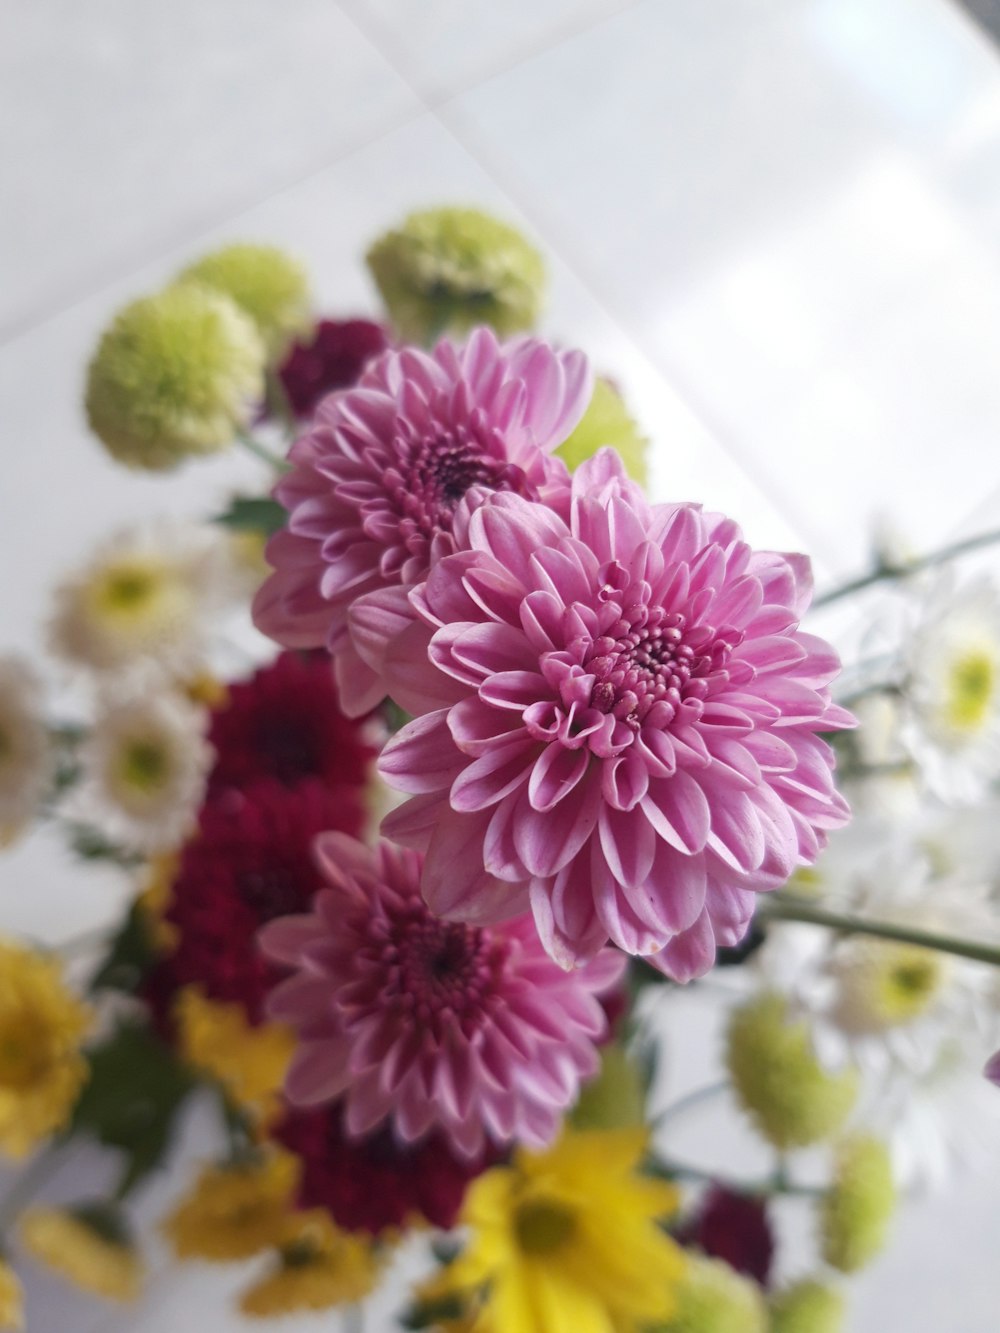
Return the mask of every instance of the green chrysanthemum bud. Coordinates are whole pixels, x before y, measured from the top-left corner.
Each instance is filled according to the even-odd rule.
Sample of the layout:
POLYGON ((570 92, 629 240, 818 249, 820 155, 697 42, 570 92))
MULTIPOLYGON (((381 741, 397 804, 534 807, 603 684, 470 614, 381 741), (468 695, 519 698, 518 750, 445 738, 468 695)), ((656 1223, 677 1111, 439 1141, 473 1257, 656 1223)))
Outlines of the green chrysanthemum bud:
POLYGON ((845 1273, 853 1273, 867 1265, 884 1247, 897 1196, 888 1148, 882 1141, 872 1137, 856 1136, 841 1144, 837 1153, 833 1183, 820 1205, 822 1252, 824 1260, 833 1267, 845 1273))
POLYGON ((572 1125, 578 1129, 621 1129, 638 1127, 645 1123, 645 1091, 641 1074, 634 1060, 618 1043, 613 1042, 603 1047, 600 1073, 583 1088, 578 1102, 571 1116, 572 1125))
POLYGON ((411 214, 399 229, 390 231, 374 243, 365 258, 392 321, 402 338, 428 343, 443 333, 463 334, 479 323, 491 325, 501 337, 531 328, 537 319, 545 277, 543 258, 516 229, 479 210, 448 207, 411 214))
POLYGON ((755 1283, 742 1276, 722 1261, 691 1255, 688 1259, 686 1269, 676 1289, 676 1309, 672 1318, 657 1329, 657 1333, 767 1333, 768 1321, 766 1306, 760 1290, 755 1283))
POLYGON ((646 450, 648 441, 642 436, 635 422, 631 417, 621 396, 609 381, 598 377, 595 381, 592 397, 587 409, 576 428, 556 452, 572 470, 603 447, 609 445, 618 451, 630 476, 642 485, 647 482, 646 450))
POLYGON ((726 1061, 737 1096, 763 1136, 781 1150, 807 1146, 832 1138, 841 1128, 853 1106, 857 1092, 857 1078, 853 1069, 837 1074, 826 1073, 815 1056, 806 1022, 790 1020, 786 999, 779 994, 765 992, 734 1012, 727 1036, 726 1061))
POLYGON ((179 282, 196 281, 227 295, 253 320, 264 341, 270 360, 277 359, 284 351, 290 338, 308 328, 310 301, 308 278, 302 266, 279 248, 263 245, 242 243, 231 245, 207 255, 179 274, 179 282))
POLYGON ((115 459, 131 467, 158 471, 170 469, 187 456, 215 453, 230 443, 237 428, 245 424, 263 392, 264 351, 259 334, 249 317, 227 296, 191 282, 134 302, 120 311, 102 337, 88 370, 85 404, 89 425, 115 459))
POLYGON ((841 1291, 815 1280, 803 1280, 778 1293, 771 1302, 771 1333, 843 1333, 845 1315, 845 1302, 841 1291))

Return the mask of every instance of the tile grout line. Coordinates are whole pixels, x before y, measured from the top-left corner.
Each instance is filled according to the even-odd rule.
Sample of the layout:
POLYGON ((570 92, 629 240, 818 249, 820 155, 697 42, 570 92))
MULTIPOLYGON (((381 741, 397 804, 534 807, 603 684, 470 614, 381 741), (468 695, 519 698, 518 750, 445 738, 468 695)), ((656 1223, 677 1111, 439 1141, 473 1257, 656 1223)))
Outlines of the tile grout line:
POLYGON ((550 48, 612 15, 638 4, 642 0, 625 0, 606 13, 554 35, 551 41, 537 45, 481 75, 455 84, 451 89, 434 96, 418 87, 408 72, 403 69, 396 54, 383 46, 381 27, 376 33, 357 17, 353 0, 335 0, 346 19, 396 73, 417 103, 417 108, 388 118, 388 122, 370 133, 346 144, 330 156, 264 194, 245 199, 209 220, 203 217, 188 226, 182 226, 175 238, 114 272, 105 269, 94 282, 79 286, 77 293, 58 306, 50 304, 31 315, 15 319, 6 327, 0 326, 0 350, 30 335, 52 321, 84 304, 114 284, 140 272, 159 257, 175 249, 192 243, 207 232, 236 221, 250 211, 306 183, 427 114, 434 114, 435 106, 449 98, 463 95, 482 83, 513 69, 533 55, 550 48))
MULTIPOLYGON (((618 312, 616 304, 605 292, 603 282, 595 281, 586 262, 563 243, 556 251, 613 325, 641 355, 709 437, 715 441, 796 533, 809 538, 810 550, 817 551, 832 573, 841 567, 841 557, 823 538, 817 538, 782 486, 763 473, 738 445, 733 448, 731 433, 719 421, 712 410, 664 357, 646 351, 628 320, 618 312)), ((380 52, 453 140, 488 173, 543 237, 558 231, 533 205, 534 195, 529 198, 507 171, 498 168, 491 154, 467 131, 452 109, 452 104, 485 79, 436 101, 427 100, 397 56, 381 43, 380 26, 360 19, 356 11, 357 0, 340 0, 345 13, 380 52)), ((611 10, 550 46, 539 47, 509 68, 617 18, 624 10, 611 10)))

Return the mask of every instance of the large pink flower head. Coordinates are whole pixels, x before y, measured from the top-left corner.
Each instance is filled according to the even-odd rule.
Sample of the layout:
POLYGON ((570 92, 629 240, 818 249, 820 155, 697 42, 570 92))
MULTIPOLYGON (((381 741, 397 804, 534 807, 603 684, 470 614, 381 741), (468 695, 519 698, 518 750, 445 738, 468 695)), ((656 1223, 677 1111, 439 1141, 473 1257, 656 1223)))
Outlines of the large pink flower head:
POLYGON ((492 496, 469 519, 468 550, 446 557, 410 596, 426 639, 423 655, 409 645, 410 666, 392 685, 393 696, 410 711, 438 706, 406 726, 384 750, 379 767, 390 782, 415 795, 383 823, 388 837, 425 850, 424 893, 433 910, 450 919, 488 921, 529 901, 550 955, 567 966, 592 956, 609 939, 682 981, 709 968, 717 946, 738 943, 753 912, 755 892, 783 884, 796 865, 813 861, 830 829, 845 822, 849 809, 832 784, 832 751, 817 733, 852 724, 851 716, 831 702, 827 686, 840 664, 828 644, 797 629, 811 590, 806 559, 751 551, 734 522, 687 504, 649 506, 608 449, 575 473, 571 522, 513 495, 492 496))
POLYGON ((431 915, 420 893, 421 856, 384 842, 374 852, 346 835, 332 833, 316 839, 316 858, 329 886, 314 899, 311 913, 272 922, 260 934, 263 950, 297 970, 271 994, 269 1013, 297 1030, 301 1041, 289 1072, 285 1093, 294 1105, 315 1105, 343 1097, 345 1132, 357 1139, 389 1121, 401 1142, 413 1143, 438 1128, 465 1158, 480 1154, 489 1141, 544 1146, 556 1136, 562 1112, 575 1101, 581 1082, 598 1070, 596 1044, 606 1035, 607 1019, 597 997, 619 981, 624 957, 607 949, 579 971, 564 972, 545 955, 530 915, 490 929, 443 921, 431 915))
POLYGON ((414 348, 388 351, 369 367, 356 387, 329 395, 319 406, 312 427, 290 449, 291 470, 274 491, 289 514, 288 527, 271 538, 266 554, 275 571, 259 592, 253 611, 258 628, 290 648, 326 645, 334 652, 343 704, 355 715, 372 708, 386 693, 370 663, 359 655, 348 628, 347 609, 376 590, 411 586, 425 577, 434 561, 463 544, 470 508, 491 491, 505 491, 542 503, 568 498, 569 473, 552 451, 570 435, 590 399, 590 372, 582 352, 558 352, 538 340, 523 338, 501 345, 489 329, 479 328, 461 348, 443 339, 430 354, 414 348))

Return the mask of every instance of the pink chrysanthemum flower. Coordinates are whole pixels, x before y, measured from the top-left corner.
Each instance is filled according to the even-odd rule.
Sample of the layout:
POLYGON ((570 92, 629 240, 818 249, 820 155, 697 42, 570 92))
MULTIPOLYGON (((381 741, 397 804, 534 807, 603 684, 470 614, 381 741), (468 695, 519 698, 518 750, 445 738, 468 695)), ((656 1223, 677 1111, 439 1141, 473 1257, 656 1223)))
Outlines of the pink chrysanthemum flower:
POLYGON ((289 512, 288 527, 271 538, 266 554, 275 571, 255 598, 254 615, 258 628, 289 648, 327 645, 335 655, 342 704, 354 716, 369 710, 385 695, 378 673, 353 640, 347 622, 347 609, 377 589, 402 589, 401 611, 406 614, 405 590, 425 577, 434 561, 463 543, 472 490, 477 504, 489 491, 508 491, 533 501, 551 502, 568 495, 568 472, 552 452, 573 430, 589 401, 591 382, 587 361, 581 352, 557 352, 541 341, 524 338, 500 345, 491 331, 480 327, 461 348, 443 339, 431 354, 412 348, 388 351, 369 367, 356 387, 328 396, 319 406, 311 429, 293 445, 289 457, 294 469, 275 487, 275 496, 289 512))
MULTIPOLYGON (((830 646, 796 628, 811 592, 806 558, 751 551, 734 522, 690 504, 649 506, 612 451, 604 450, 575 473, 571 526, 550 510, 512 496, 492 496, 470 518, 467 550, 441 560, 411 596, 428 645, 391 684, 393 696, 412 712, 434 696, 443 705, 408 724, 386 747, 379 766, 390 782, 415 795, 383 822, 388 837, 426 851, 423 889, 432 910, 449 919, 484 921, 529 902, 550 955, 567 966, 593 955, 609 939, 682 981, 708 969, 718 946, 738 943, 752 915, 756 893, 783 884, 795 866, 814 860, 829 829, 845 823, 849 809, 832 784, 832 749, 816 734, 852 724, 851 716, 831 702, 827 685, 840 666, 830 646)), ((374 607, 366 630, 378 632, 374 607)))
POLYGON ((489 1141, 544 1146, 557 1134, 561 1114, 575 1101, 581 1082, 598 1070, 597 1044, 606 1033, 606 1017, 597 997, 618 982, 624 957, 608 949, 576 972, 563 972, 545 955, 529 915, 488 929, 441 921, 430 913, 420 894, 421 857, 383 842, 374 852, 345 834, 331 833, 316 839, 315 855, 329 887, 314 898, 311 913, 271 922, 260 934, 263 949, 274 958, 298 969, 271 994, 269 1013, 295 1028, 301 1040, 289 1073, 285 1093, 294 1105, 315 1105, 343 1096, 345 1132, 358 1139, 390 1120, 400 1141, 411 1144, 438 1128, 465 1158, 480 1154, 489 1141))

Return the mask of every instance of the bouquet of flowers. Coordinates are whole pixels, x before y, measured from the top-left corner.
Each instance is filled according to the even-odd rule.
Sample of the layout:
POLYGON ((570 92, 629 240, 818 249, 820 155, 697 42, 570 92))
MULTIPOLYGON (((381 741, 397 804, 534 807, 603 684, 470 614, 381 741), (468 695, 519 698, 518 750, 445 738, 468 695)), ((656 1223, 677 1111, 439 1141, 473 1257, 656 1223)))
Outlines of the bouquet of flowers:
POLYGON ((0 1204, 0 1329, 24 1327, 18 1268, 33 1259, 113 1301, 137 1296, 149 1247, 166 1244, 181 1260, 260 1263, 239 1299, 248 1317, 327 1309, 356 1330, 377 1287, 395 1299, 394 1327, 470 1333, 827 1333, 845 1328, 845 1281, 884 1245, 898 1193, 946 1172, 956 1123, 952 1104, 996 1114, 1000 1099, 981 1069, 1000 1036, 995 786, 1000 772, 1000 596, 987 573, 954 573, 985 537, 924 557, 883 548, 871 573, 817 600, 864 607, 847 671, 828 641, 800 627, 813 599, 808 558, 750 548, 734 518, 645 493, 646 441, 613 382, 594 374, 584 353, 533 336, 545 274, 541 257, 515 229, 471 209, 418 212, 372 245, 366 260, 385 307, 383 319, 315 319, 301 266, 270 246, 230 245, 118 313, 87 369, 86 414, 94 435, 122 465, 161 473, 238 443, 261 461, 260 488, 195 521, 121 531, 55 590, 48 639, 63 678, 48 700, 31 663, 0 660, 0 828, 7 843, 41 820, 56 826, 77 858, 114 865, 131 901, 116 931, 61 954, 24 940, 0 939, 0 1153, 30 1161, 0 1204), (155 1174, 177 1169, 184 1110, 195 1101, 212 1108, 214 1130, 154 1236, 136 1235, 132 1207, 155 1174), (672 1097, 660 1054, 685 1050, 688 996, 703 994, 721 1020, 709 1082, 672 1097), (48 1172, 87 1139, 116 1153, 118 1180, 100 1197, 37 1200, 48 1172), (680 1150, 683 1119, 696 1108, 720 1113, 715 1140, 754 1137, 736 1172, 680 1150), (809 1259, 785 1257, 780 1224, 787 1199, 813 1215, 809 1259))

